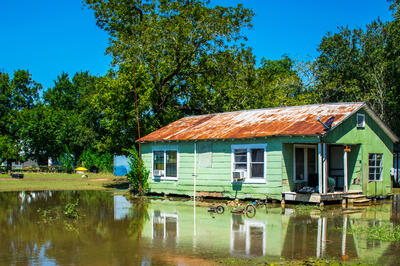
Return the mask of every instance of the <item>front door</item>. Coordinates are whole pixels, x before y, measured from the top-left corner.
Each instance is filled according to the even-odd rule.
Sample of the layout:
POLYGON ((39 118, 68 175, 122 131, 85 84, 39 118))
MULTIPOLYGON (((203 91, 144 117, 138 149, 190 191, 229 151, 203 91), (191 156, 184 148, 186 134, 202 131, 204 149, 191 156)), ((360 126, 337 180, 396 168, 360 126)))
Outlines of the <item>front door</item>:
POLYGON ((294 169, 295 183, 304 183, 308 186, 312 187, 316 187, 318 184, 317 165, 316 146, 312 145, 295 145, 294 148, 295 161, 294 169))
POLYGON ((344 155, 343 157, 344 151, 344 147, 341 145, 329 145, 329 156, 328 154, 329 161, 328 165, 329 169, 329 178, 333 179, 335 184, 334 190, 337 191, 343 191, 344 189, 344 155))

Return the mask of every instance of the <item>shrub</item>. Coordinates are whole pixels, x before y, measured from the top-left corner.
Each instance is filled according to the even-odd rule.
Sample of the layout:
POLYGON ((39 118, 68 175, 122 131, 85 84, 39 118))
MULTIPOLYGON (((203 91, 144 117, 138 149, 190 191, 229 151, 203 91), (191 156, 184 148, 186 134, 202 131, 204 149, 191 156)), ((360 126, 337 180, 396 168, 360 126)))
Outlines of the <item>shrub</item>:
POLYGON ((67 146, 66 148, 65 146, 66 152, 60 156, 58 160, 63 171, 68 172, 66 173, 71 173, 74 167, 74 157, 70 152, 67 146))
POLYGON ((112 172, 113 166, 113 158, 112 154, 108 153, 102 153, 95 151, 91 149, 86 149, 82 154, 79 159, 80 164, 85 167, 89 169, 91 169, 95 168, 103 172, 112 172))
POLYGON ((127 173, 127 178, 131 186, 132 190, 136 193, 142 194, 146 193, 149 187, 149 183, 148 179, 150 174, 150 171, 144 166, 143 161, 142 159, 141 162, 141 168, 139 171, 139 158, 138 153, 135 147, 133 147, 129 149, 124 150, 129 153, 129 165, 131 170, 127 173), (140 180, 139 178, 140 175, 140 180))

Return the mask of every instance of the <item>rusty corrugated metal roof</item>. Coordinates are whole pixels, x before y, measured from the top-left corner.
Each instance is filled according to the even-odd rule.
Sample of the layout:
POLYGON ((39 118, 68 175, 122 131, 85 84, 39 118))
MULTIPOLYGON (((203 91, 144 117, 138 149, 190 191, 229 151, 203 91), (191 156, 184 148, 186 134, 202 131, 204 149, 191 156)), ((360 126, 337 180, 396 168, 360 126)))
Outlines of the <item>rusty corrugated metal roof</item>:
POLYGON ((365 105, 365 103, 330 103, 328 104, 322 104, 264 109, 249 110, 214 114, 185 117, 174 122, 139 139, 140 142, 163 141, 194 140, 219 139, 234 139, 286 135, 316 135, 324 133, 322 124, 317 121, 318 116, 325 122, 330 116, 335 116, 333 127, 341 122, 347 117, 365 105))

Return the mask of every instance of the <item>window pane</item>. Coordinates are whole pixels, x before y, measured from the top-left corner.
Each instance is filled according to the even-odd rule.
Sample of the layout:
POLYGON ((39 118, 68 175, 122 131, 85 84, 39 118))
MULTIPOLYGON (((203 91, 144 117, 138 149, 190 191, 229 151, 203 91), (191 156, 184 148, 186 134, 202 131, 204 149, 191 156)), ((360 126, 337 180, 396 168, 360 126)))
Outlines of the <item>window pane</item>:
POLYGON ((254 226, 250 226, 249 228, 250 242, 250 255, 255 256, 262 256, 263 254, 263 240, 264 242, 263 235, 264 229, 261 227, 254 226))
POLYGON ((304 180, 304 148, 295 148, 295 157, 296 163, 295 161, 296 169, 296 180, 304 180))
POLYGON ((308 174, 309 176, 313 174, 317 173, 316 168, 316 154, 315 149, 312 148, 308 148, 307 150, 308 170, 308 174))
POLYGON ((243 170, 247 171, 247 164, 239 163, 235 163, 235 170, 243 170))
POLYGON ((252 162, 251 167, 251 178, 263 178, 264 176, 264 165, 265 164, 261 163, 254 164, 252 162))
POLYGON ((264 162, 264 149, 251 149, 251 162, 264 162))
POLYGON ((154 163, 153 168, 155 170, 164 170, 164 152, 162 151, 154 151, 153 155, 154 159, 154 163))
POLYGON ((374 181, 375 179, 374 180, 375 176, 374 178, 374 173, 370 171, 372 170, 370 168, 369 179, 370 181, 374 181))
POLYGON ((168 217, 168 215, 165 219, 165 225, 166 233, 165 238, 166 238, 168 242, 172 242, 172 243, 176 242, 177 236, 177 218, 175 217, 168 217))
POLYGON ((382 168, 376 168, 375 176, 375 180, 381 180, 381 178, 382 168))
POLYGON ((177 151, 166 151, 166 176, 169 177, 177 177, 177 151))
POLYGON ((247 161, 247 150, 245 149, 235 149, 234 152, 234 158, 235 162, 242 162, 246 163, 247 161))

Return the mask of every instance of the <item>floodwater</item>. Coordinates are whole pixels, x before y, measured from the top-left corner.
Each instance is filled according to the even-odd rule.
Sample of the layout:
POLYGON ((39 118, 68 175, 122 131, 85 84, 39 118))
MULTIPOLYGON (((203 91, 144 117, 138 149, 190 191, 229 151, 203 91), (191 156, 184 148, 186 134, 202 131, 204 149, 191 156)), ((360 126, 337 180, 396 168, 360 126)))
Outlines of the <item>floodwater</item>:
POLYGON ((323 212, 300 212, 290 208, 283 209, 272 205, 258 207, 256 216, 250 219, 244 215, 231 214, 227 208, 223 214, 210 215, 207 207, 194 207, 192 201, 180 200, 146 199, 129 201, 123 196, 97 191, 61 192, 42 191, 36 192, 0 193, 0 265, 7 265, 193 265, 206 265, 237 258, 245 259, 262 258, 269 262, 275 262, 314 257, 333 259, 350 263, 359 261, 363 264, 398 265, 400 260, 400 245, 396 242, 388 242, 376 240, 368 240, 360 234, 352 234, 352 228, 388 224, 392 226, 400 223, 400 198, 395 197, 393 201, 385 201, 377 205, 359 209, 343 210, 338 206, 323 212), (79 219, 67 218, 64 213, 66 204, 75 202, 79 198, 79 204, 76 209, 79 219))

